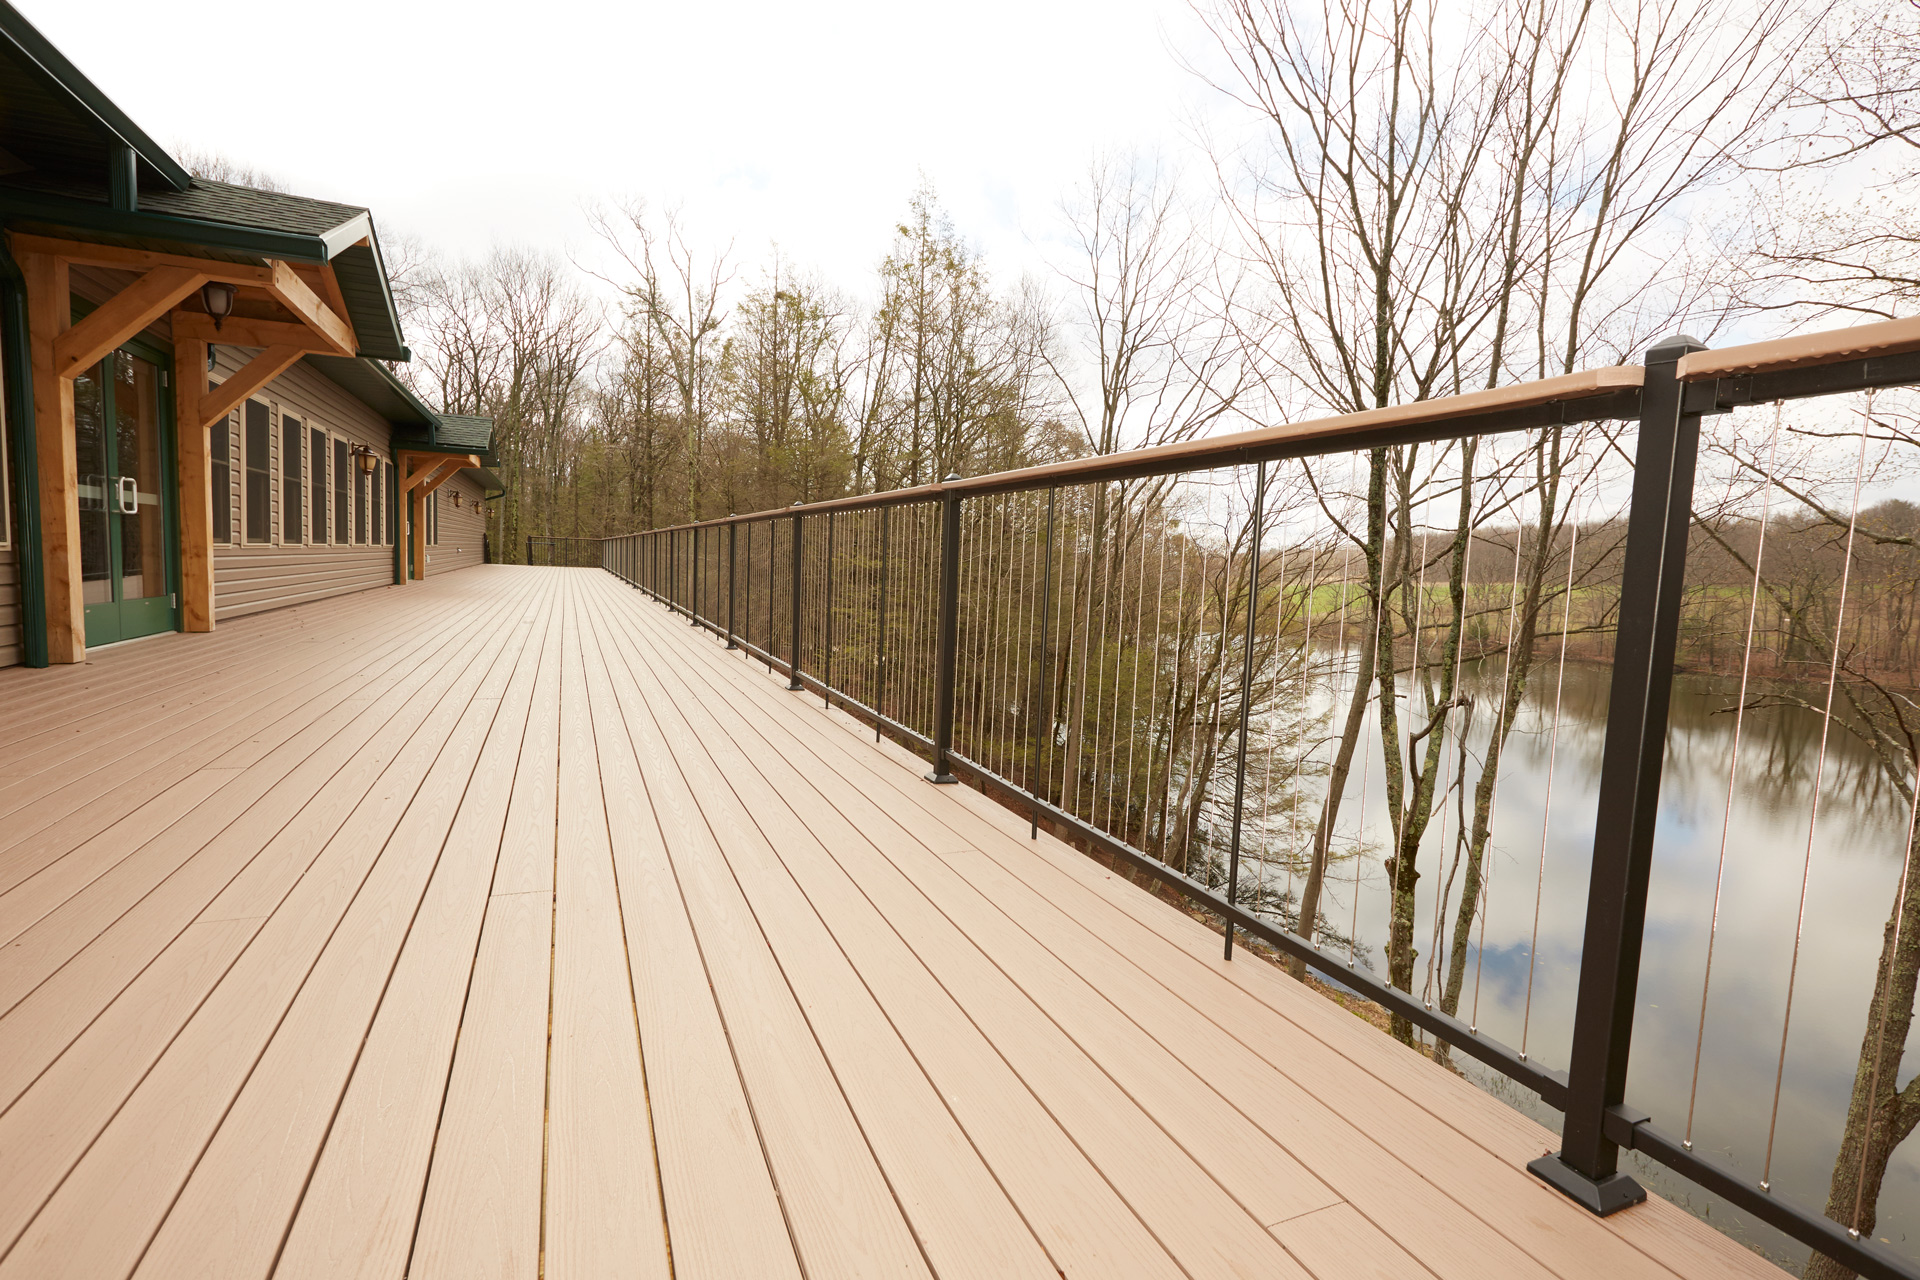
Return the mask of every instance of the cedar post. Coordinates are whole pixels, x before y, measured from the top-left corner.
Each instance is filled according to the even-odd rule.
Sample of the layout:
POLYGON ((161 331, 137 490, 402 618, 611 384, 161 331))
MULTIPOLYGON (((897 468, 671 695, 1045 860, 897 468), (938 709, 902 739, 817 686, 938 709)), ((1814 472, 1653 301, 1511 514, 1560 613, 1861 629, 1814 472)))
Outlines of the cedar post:
POLYGON ((57 337, 71 326, 68 264, 63 259, 35 253, 21 262, 28 286, 30 345, 33 370, 34 426, 38 460, 48 659, 52 663, 78 663, 85 657, 85 623, 80 544, 73 380, 56 373, 54 347, 57 337))
POLYGON ((213 556, 210 427, 202 423, 201 404, 205 388, 207 344, 201 339, 176 340, 174 373, 178 459, 177 490, 181 539, 181 629, 190 632, 208 632, 214 628, 213 556))
POLYGON ((424 581, 426 564, 426 537, 424 485, 415 485, 409 492, 410 519, 413 533, 412 540, 413 578, 417 581, 424 581))

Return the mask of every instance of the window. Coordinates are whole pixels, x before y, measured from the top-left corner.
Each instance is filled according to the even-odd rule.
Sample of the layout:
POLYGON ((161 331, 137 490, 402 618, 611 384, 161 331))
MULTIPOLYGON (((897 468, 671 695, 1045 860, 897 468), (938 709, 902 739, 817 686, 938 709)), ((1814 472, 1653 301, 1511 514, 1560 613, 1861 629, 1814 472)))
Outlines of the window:
MULTIPOLYGON (((231 428, 230 417, 224 416, 210 427, 212 534, 215 544, 226 544, 232 542, 232 478, 230 461, 231 441, 231 428)), ((210 381, 210 389, 218 388, 219 383, 210 381)))
POLYGON ((303 425, 298 419, 283 413, 281 424, 281 501, 282 541, 289 546, 303 543, 302 488, 303 425))
POLYGON ((355 530, 357 543, 365 545, 369 540, 368 474, 359 464, 360 460, 356 458, 353 470, 354 481, 356 516, 355 530))
POLYGON ((349 446, 346 441, 337 439, 333 442, 334 526, 334 541, 343 544, 350 542, 350 531, 349 472, 351 465, 349 446))
POLYGON ((438 540, 439 493, 437 489, 429 496, 428 515, 428 545, 438 545, 438 540))
POLYGON ((269 543, 272 530, 272 493, 270 412, 267 404, 249 399, 245 404, 243 445, 245 472, 244 508, 246 541, 250 543, 269 543))
POLYGON ((328 441, 324 431, 313 427, 309 433, 311 463, 310 468, 310 518, 311 540, 314 544, 325 544, 328 540, 328 441))
POLYGON ((372 480, 372 490, 371 495, 373 542, 379 544, 385 541, 383 515, 385 508, 385 493, 386 465, 384 461, 376 462, 376 467, 372 480))

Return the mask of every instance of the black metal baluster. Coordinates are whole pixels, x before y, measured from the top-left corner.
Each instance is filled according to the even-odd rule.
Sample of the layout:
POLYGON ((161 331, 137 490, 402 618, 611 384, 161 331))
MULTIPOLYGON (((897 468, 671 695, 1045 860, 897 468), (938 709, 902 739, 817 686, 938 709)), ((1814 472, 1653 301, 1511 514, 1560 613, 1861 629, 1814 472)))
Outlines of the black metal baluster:
MULTIPOLYGON (((1240 713, 1239 718, 1233 814, 1231 831, 1227 902, 1232 906, 1236 902, 1238 869, 1242 832, 1246 755, 1253 684, 1253 655, 1259 584, 1260 549, 1266 465, 1263 461, 1256 468, 1256 488, 1252 505, 1248 555, 1249 561, 1240 713)), ((1236 927, 1230 918, 1226 922, 1225 959, 1232 960, 1236 927)))

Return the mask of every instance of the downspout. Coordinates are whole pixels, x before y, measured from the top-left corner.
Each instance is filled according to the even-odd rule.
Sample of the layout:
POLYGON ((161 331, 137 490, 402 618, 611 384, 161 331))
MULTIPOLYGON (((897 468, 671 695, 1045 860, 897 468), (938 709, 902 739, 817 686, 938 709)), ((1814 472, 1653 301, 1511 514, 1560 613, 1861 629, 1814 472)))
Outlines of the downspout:
POLYGON ((4 409, 11 446, 10 472, 14 480, 15 544, 18 567, 22 647, 27 667, 48 667, 45 594, 35 422, 34 417, 28 303, 24 276, 0 234, 0 368, 4 371, 5 393, 4 409))
POLYGON ((397 504, 399 499, 399 477, 398 454, 392 443, 392 434, 390 429, 389 441, 388 474, 386 513, 392 537, 394 562, 393 567, 393 585, 405 585, 405 552, 407 523, 397 504))

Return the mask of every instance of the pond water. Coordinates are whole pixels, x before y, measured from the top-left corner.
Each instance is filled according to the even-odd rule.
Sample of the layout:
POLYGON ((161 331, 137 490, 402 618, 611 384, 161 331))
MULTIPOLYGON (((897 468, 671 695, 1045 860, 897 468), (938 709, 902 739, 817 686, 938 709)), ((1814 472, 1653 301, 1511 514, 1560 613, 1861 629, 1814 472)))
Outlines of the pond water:
MULTIPOLYGON (((1694 1142, 1759 1181, 1773 1129, 1773 1193, 1817 1211, 1824 1205, 1865 1027, 1882 934, 1899 885, 1907 809, 1852 735, 1837 731, 1829 742, 1817 829, 1808 837, 1820 733, 1817 714, 1784 708, 1747 715, 1732 811, 1693 1126, 1694 1142), (1797 927, 1801 940, 1777 1115, 1774 1096, 1797 927)), ((1508 746, 1496 799, 1485 948, 1470 951, 1460 1016, 1467 1018, 1476 993, 1482 1031, 1552 1067, 1566 1067, 1581 950, 1609 677, 1605 666, 1567 664, 1554 741, 1555 664, 1541 662, 1508 746)), ((1682 674, 1671 708, 1627 1098, 1675 1136, 1686 1127, 1732 750, 1737 679, 1682 674)), ((1344 932, 1357 907, 1357 936, 1383 972, 1387 892, 1378 852, 1391 844, 1377 726, 1368 724, 1372 758, 1349 783, 1341 845, 1363 838, 1375 852, 1332 870, 1327 915, 1344 932)), ((1629 1158, 1636 1176, 1798 1273, 1807 1251, 1779 1233, 1636 1156, 1629 1158)), ((1877 1237, 1920 1261, 1920 1139, 1897 1151, 1882 1189, 1877 1237)), ((1441 840, 1437 815, 1421 855, 1418 992, 1425 981, 1441 840)), ((1531 1094, 1462 1059, 1461 1066, 1487 1087, 1557 1130, 1560 1117, 1531 1094)), ((1475 754, 1483 750, 1501 675, 1491 668, 1464 675, 1481 706, 1475 754)), ((1899 1074, 1903 1083, 1916 1069, 1911 1051, 1899 1074)))

